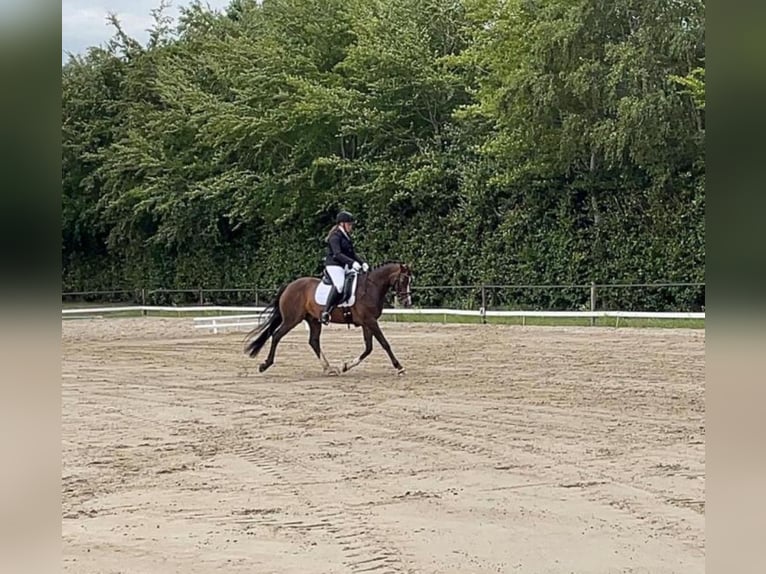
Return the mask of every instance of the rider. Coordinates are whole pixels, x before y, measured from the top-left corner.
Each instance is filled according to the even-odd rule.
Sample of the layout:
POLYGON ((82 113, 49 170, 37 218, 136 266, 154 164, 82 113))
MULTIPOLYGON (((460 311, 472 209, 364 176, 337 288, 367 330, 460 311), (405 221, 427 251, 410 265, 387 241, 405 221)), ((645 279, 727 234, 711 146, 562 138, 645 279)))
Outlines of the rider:
POLYGON ((334 287, 330 292, 320 319, 325 324, 329 323, 331 313, 335 306, 342 298, 346 272, 350 269, 367 272, 370 266, 355 253, 350 234, 355 221, 353 216, 348 211, 340 211, 336 218, 336 224, 330 231, 326 239, 328 250, 324 261, 325 267, 334 287))

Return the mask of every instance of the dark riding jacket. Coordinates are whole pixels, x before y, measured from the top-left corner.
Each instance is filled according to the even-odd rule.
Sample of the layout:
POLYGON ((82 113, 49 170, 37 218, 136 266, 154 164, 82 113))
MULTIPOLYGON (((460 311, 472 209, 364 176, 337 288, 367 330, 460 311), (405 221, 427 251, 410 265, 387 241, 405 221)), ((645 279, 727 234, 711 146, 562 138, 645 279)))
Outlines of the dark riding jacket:
POLYGON ((324 261, 325 265, 351 266, 356 260, 360 263, 365 263, 355 252, 352 241, 340 228, 336 228, 329 236, 327 254, 324 261))

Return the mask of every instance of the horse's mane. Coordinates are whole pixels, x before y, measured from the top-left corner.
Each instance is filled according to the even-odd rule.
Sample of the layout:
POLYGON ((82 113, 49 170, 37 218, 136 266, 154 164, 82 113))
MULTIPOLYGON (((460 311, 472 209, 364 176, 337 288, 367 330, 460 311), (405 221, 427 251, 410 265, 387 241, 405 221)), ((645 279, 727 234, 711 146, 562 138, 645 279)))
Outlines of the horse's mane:
POLYGON ((382 263, 378 264, 371 268, 371 271, 374 270, 390 265, 400 265, 404 264, 403 262, 396 260, 389 260, 382 263))

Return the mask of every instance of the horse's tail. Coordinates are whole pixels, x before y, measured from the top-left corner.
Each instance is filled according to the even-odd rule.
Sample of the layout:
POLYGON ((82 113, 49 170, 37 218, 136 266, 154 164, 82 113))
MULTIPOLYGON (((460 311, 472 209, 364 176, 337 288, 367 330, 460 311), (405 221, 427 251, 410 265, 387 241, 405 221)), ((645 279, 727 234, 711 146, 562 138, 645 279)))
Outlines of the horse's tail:
POLYGON ((256 337, 246 344, 245 349, 245 354, 249 355, 251 358, 256 356, 283 321, 279 305, 279 301, 287 286, 285 283, 278 291, 272 303, 268 305, 264 311, 267 315, 266 319, 248 334, 246 338, 256 337))

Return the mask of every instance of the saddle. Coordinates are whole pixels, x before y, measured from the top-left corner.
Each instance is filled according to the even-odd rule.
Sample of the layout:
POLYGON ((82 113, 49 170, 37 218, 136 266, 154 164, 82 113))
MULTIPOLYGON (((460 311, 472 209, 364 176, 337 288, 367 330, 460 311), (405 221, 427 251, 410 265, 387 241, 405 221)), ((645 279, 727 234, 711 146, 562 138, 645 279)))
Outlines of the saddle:
MULTIPOLYGON (((340 299, 335 306, 342 311, 345 322, 350 324, 352 321, 351 308, 356 302, 355 290, 358 282, 359 273, 352 271, 346 274, 344 281, 343 291, 340 299)), ((315 302, 320 305, 325 305, 331 292, 335 289, 330 278, 324 271, 315 291, 315 302)))
MULTIPOLYGON (((352 294, 353 286, 358 273, 354 272, 350 272, 345 275, 344 285, 341 298, 338 305, 348 302, 352 294)), ((321 283, 329 287, 334 286, 329 275, 325 269, 322 274, 322 278, 321 283)))

